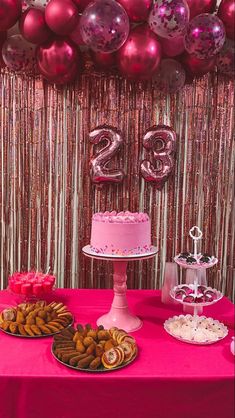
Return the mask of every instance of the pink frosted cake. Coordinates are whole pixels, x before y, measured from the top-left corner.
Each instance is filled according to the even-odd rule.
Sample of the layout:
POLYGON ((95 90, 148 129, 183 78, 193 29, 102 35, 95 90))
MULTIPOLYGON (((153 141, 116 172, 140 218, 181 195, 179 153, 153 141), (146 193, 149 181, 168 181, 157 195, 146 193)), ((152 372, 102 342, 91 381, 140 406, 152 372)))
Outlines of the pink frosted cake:
POLYGON ((125 255, 134 255, 146 253, 151 251, 151 228, 149 216, 144 213, 132 213, 128 211, 124 212, 119 212, 113 211, 111 212, 97 213, 93 215, 92 221, 91 238, 91 250, 100 254, 125 255))

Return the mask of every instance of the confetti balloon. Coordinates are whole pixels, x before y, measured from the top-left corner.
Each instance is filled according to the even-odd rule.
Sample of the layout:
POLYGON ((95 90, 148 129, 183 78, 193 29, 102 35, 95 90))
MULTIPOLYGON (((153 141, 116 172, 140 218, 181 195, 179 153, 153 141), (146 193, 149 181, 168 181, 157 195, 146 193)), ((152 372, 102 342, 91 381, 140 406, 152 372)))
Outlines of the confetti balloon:
POLYGON ((184 86, 186 77, 184 69, 180 63, 175 60, 171 59, 162 59, 159 69, 155 76, 153 80, 155 85, 162 91, 166 93, 174 93, 180 90, 184 86))
POLYGON ((182 54, 185 49, 184 42, 184 37, 176 37, 178 38, 173 38, 169 39, 165 38, 161 38, 160 40, 162 48, 162 52, 164 56, 171 57, 177 56, 181 54, 182 54))
POLYGON ((33 7, 45 9, 50 0, 25 0, 27 4, 31 7, 33 7))
POLYGON ((3 46, 2 51, 3 59, 8 68, 14 71, 23 71, 30 72, 35 69, 35 63, 36 65, 35 56, 35 45, 28 42, 20 35, 13 35, 6 40, 3 46))
POLYGON ((0 0, 0 30, 3 31, 7 30, 13 26, 17 21, 19 18, 21 14, 22 8, 21 0, 0 0))
POLYGON ((50 0, 49 4, 46 7, 45 12, 45 16, 46 22, 50 29, 54 32, 59 35, 67 35, 73 31, 78 23, 78 17, 79 19, 78 11, 74 3, 70 0, 50 0))
POLYGON ((235 34, 235 1, 233 0, 222 0, 219 7, 218 14, 219 17, 222 21, 225 27, 226 33, 228 38, 233 39, 235 34))
POLYGON ((223 74, 233 77, 235 76, 235 45, 234 41, 230 39, 226 39, 225 43, 224 44, 217 57, 216 63, 217 65, 218 71, 223 74))
POLYGON ((214 12, 216 5, 216 1, 218 0, 187 0, 190 12, 190 19, 191 19, 197 15, 205 13, 210 13, 214 12))
POLYGON ((196 57, 185 52, 180 59, 180 60, 187 72, 188 73, 193 76, 199 76, 199 77, 213 70, 215 66, 216 61, 216 57, 212 57, 204 59, 200 59, 196 57))
POLYGON ((28 41, 32 43, 39 44, 44 42, 52 36, 52 32, 51 32, 46 24, 44 12, 42 9, 32 8, 28 8, 23 14, 21 18, 19 23, 20 31, 23 37, 28 41))
POLYGON ((186 0, 156 0, 156 1, 150 13, 149 18, 149 25, 152 31, 156 34, 164 38, 170 38, 182 36, 184 33, 187 25, 189 21, 189 9, 186 0))
POLYGON ((135 22, 139 22, 147 20, 149 14, 153 3, 153 0, 117 0, 123 7, 126 11, 131 21, 135 22))
POLYGON ((84 41, 92 50, 108 53, 116 51, 123 45, 127 38, 129 33, 129 19, 126 12, 120 4, 113 0, 97 0, 86 8, 81 18, 80 22, 81 34, 84 41))
POLYGON ((145 80, 150 79, 159 66, 161 58, 161 46, 156 35, 149 29, 147 25, 140 25, 133 29, 132 30, 126 42, 117 53, 117 64, 119 69, 123 76, 133 79, 140 80, 145 80))
POLYGON ((38 66, 41 74, 50 82, 62 85, 70 82, 74 80, 79 73, 81 66, 81 56, 78 47, 71 41, 66 38, 59 37, 49 41, 39 46, 36 54, 38 66))
POLYGON ((185 40, 185 48, 189 53, 194 55, 198 58, 203 59, 216 55, 222 47, 224 43, 225 39, 225 30, 223 24, 220 19, 216 16, 208 14, 201 14, 192 19, 189 24, 186 31, 185 40))
POLYGON ((7 32, 0 32, 0 69, 5 66, 5 62, 3 61, 2 54, 2 47, 7 37, 7 32))

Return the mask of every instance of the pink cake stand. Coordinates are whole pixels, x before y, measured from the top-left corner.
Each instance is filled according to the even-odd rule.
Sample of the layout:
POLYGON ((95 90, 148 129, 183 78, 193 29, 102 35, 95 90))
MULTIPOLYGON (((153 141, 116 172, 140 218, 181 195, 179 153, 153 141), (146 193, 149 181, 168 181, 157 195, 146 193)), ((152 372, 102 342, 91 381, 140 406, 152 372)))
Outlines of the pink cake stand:
POLYGON ((115 326, 128 332, 136 331, 142 327, 142 321, 131 313, 128 306, 126 294, 127 288, 127 277, 126 273, 128 261, 132 261, 149 259, 155 256, 158 251, 156 247, 152 247, 152 251, 144 254, 126 256, 116 255, 112 255, 96 254, 91 250, 90 245, 86 245, 82 250, 85 255, 91 258, 108 261, 113 261, 113 266, 114 296, 110 311, 100 317, 97 321, 97 325, 103 325, 107 329, 115 326))

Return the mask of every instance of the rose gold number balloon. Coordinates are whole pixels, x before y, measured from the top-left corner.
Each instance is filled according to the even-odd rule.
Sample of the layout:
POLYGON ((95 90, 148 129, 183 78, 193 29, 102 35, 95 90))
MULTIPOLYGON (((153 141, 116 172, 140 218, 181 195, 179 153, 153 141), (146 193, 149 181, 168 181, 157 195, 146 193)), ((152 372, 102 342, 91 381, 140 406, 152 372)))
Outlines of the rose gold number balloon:
POLYGON ((163 186, 174 169, 175 161, 174 155, 176 147, 176 133, 171 127, 163 125, 157 125, 159 126, 154 126, 148 129, 144 136, 143 145, 145 149, 153 153, 154 162, 156 163, 156 168, 149 160, 145 159, 141 164, 141 173, 144 179, 149 182, 154 182, 158 189, 162 189, 163 186))
POLYGON ((90 141, 94 144, 98 144, 105 140, 108 143, 91 159, 91 176, 92 182, 96 184, 103 183, 121 183, 124 178, 124 172, 119 169, 113 169, 106 167, 110 161, 118 152, 120 147, 123 143, 123 139, 121 135, 114 127, 106 126, 99 126, 89 133, 90 141))

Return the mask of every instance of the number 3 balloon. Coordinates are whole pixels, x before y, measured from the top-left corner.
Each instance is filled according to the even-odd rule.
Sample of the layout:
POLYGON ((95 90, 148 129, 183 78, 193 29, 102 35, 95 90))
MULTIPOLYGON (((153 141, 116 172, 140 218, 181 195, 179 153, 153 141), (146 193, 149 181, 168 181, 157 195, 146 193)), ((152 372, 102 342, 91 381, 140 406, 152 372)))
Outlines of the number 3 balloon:
POLYGON ((174 155, 176 147, 176 133, 171 127, 163 125, 158 125, 148 129, 144 136, 143 146, 147 150, 153 154, 153 158, 156 165, 152 164, 150 160, 145 159, 141 164, 141 173, 144 179, 149 182, 154 182, 158 189, 163 189, 162 188, 170 175, 174 169, 175 161, 174 155))

